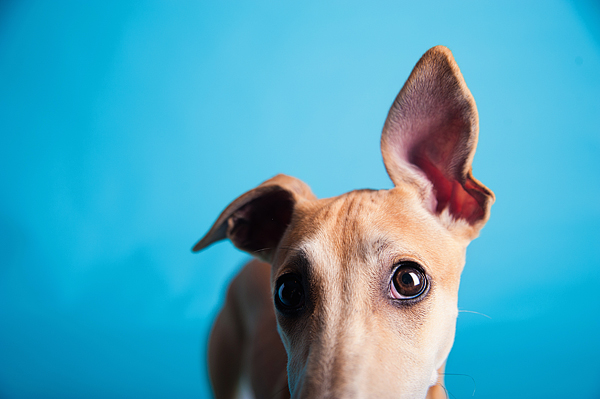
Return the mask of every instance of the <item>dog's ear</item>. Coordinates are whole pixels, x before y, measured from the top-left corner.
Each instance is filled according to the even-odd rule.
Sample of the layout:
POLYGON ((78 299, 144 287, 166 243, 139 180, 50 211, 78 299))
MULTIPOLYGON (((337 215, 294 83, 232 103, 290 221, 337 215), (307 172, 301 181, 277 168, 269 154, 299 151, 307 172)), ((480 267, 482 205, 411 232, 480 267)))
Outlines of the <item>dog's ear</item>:
POLYGON ((382 155, 389 175, 396 186, 406 183, 417 185, 425 205, 432 213, 440 215, 447 210, 453 220, 465 220, 469 227, 468 235, 473 239, 489 217, 490 208, 494 200, 494 194, 472 176, 472 161, 476 149, 478 134, 478 115, 475 102, 450 51, 441 45, 426 52, 416 65, 404 86, 393 103, 384 126, 381 142, 382 155))
POLYGON ((193 247, 193 251, 200 251, 216 241, 229 238, 236 247, 249 253, 264 261, 270 262, 279 242, 291 220, 294 207, 297 202, 307 199, 315 199, 314 195, 306 184, 295 178, 281 174, 271 179, 266 181, 254 189, 247 192, 235 200, 223 211, 207 234, 193 247))

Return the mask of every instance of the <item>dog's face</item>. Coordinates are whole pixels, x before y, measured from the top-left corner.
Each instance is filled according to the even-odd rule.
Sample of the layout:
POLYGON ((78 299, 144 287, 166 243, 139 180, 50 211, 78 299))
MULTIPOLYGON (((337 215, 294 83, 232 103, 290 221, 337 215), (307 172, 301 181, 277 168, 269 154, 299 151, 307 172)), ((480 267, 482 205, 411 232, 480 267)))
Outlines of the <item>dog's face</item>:
POLYGON ((288 357, 289 383, 292 397, 315 398, 368 397, 423 398, 429 386, 437 382, 437 369, 441 367, 452 347, 457 311, 457 294, 467 241, 454 235, 423 207, 415 190, 396 188, 388 191, 356 191, 331 199, 307 201, 298 204, 289 227, 274 258, 272 276, 272 285, 279 329, 288 357))
POLYGON ((238 198, 219 217, 212 228, 194 249, 198 250, 227 237, 238 247, 272 264, 272 291, 279 332, 288 355, 288 382, 293 398, 375 397, 424 398, 429 387, 438 381, 437 370, 443 366, 453 343, 457 310, 457 294, 467 246, 487 220, 494 197, 491 191, 472 177, 471 164, 477 142, 478 122, 475 104, 448 49, 436 46, 422 57, 392 106, 384 127, 381 145, 385 166, 396 188, 389 190, 362 190, 327 199, 317 199, 303 182, 285 175, 278 175, 238 198))

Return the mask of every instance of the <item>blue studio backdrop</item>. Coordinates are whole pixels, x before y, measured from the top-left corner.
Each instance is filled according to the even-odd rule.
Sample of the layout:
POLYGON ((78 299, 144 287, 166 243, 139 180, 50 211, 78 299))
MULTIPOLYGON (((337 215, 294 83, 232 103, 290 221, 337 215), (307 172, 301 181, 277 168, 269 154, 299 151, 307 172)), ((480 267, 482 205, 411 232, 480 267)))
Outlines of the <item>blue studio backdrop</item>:
POLYGON ((303 1, 157 2, 5 1, 0 4, 0 398, 211 398, 205 363, 207 335, 230 280, 249 257, 224 241, 197 255, 189 251, 231 199, 280 172, 306 181, 320 198, 359 188, 391 188, 379 151, 379 136, 389 107, 417 60, 429 48, 442 43, 451 49, 476 100, 480 117, 480 139, 473 174, 497 194, 490 221, 470 247, 461 286, 456 342, 447 364, 447 388, 452 398, 600 398, 600 156, 600 7, 596 1, 366 1, 303 1))

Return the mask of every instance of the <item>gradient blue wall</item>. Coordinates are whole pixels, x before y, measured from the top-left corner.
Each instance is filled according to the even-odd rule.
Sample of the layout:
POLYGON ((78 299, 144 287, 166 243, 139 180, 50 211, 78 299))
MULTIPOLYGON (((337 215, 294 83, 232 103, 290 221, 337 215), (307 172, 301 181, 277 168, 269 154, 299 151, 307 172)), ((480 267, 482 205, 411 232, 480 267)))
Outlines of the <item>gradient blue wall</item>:
POLYGON ((0 392, 1 398, 210 397, 204 362, 206 336, 228 282, 248 257, 223 242, 196 256, 189 249, 233 198, 279 172, 304 179, 319 197, 332 196, 356 188, 390 188, 379 151, 379 135, 389 106, 419 57, 430 47, 441 43, 452 49, 480 109, 481 133, 473 173, 498 195, 490 223, 470 248, 461 288, 460 309, 486 314, 460 313, 456 343, 447 367, 447 380, 448 389, 454 398, 483 398, 598 398, 600 394, 600 152, 600 8, 597 2, 548 0, 531 2, 355 2, 342 1, 130 2, 3 2, 0 6, 0 392))

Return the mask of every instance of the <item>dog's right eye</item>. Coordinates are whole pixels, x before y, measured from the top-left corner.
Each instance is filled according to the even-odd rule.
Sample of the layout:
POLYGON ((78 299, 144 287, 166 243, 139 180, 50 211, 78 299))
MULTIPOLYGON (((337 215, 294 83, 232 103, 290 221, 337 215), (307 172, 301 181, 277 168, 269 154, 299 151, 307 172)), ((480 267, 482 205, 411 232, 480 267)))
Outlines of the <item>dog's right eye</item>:
POLYGON ((293 273, 289 273, 281 276, 276 282, 274 295, 275 299, 275 304, 278 310, 284 313, 290 313, 295 312, 301 309, 305 302, 305 295, 301 277, 293 273))

